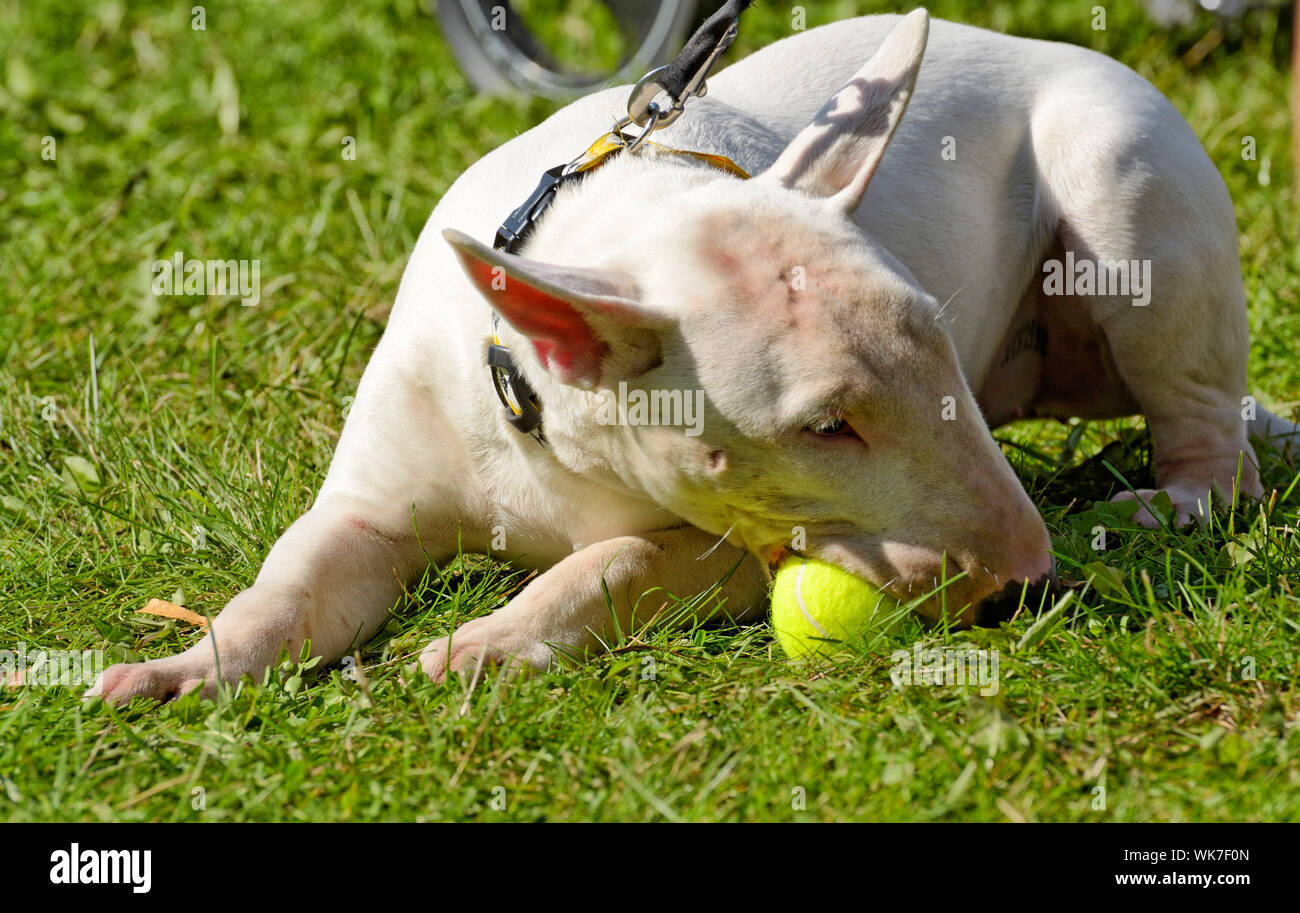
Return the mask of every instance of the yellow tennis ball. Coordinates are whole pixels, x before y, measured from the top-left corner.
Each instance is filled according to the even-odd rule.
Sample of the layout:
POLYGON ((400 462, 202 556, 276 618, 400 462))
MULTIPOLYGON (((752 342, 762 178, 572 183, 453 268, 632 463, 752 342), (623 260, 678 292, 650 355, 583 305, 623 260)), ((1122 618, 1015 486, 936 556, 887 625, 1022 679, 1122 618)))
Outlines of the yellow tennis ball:
POLYGON ((886 629, 899 615, 899 603, 869 582, 834 565, 814 559, 793 557, 783 563, 777 572, 771 598, 772 622, 779 643, 789 658, 801 658, 810 655, 828 655, 847 643, 862 642, 873 631, 886 629))

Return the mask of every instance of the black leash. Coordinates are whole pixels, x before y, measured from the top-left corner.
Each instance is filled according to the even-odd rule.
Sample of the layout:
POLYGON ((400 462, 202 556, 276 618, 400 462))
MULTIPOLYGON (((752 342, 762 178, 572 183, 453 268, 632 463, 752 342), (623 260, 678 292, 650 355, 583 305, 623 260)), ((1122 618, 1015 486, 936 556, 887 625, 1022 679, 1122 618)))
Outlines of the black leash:
POLYGON ((664 68, 655 81, 675 102, 684 101, 682 95, 687 86, 696 75, 703 64, 732 28, 738 26, 740 14, 752 5, 752 0, 728 0, 724 5, 699 27, 676 58, 664 68))

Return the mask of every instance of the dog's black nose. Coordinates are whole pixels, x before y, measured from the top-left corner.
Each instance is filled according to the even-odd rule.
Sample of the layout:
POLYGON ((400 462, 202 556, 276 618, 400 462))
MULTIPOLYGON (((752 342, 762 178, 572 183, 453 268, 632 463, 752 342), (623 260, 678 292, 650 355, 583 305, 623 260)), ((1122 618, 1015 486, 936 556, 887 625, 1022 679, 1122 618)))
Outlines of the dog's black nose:
POLYGON ((1053 559, 1049 572, 1025 588, 1024 581, 1015 581, 1008 584, 1000 591, 984 599, 978 606, 979 611, 976 624, 981 627, 995 627, 1011 619, 1022 605, 1032 612, 1036 612, 1045 605, 1046 597, 1057 590, 1058 584, 1055 560, 1053 559))

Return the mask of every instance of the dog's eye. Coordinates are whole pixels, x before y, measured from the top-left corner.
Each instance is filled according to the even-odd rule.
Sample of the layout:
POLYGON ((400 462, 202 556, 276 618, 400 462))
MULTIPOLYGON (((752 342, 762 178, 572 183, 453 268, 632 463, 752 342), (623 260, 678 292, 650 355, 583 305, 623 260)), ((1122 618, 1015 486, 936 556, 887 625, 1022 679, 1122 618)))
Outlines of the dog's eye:
POLYGON ((843 418, 835 416, 829 416, 823 419, 813 422, 806 426, 805 430, 819 437, 834 437, 852 435, 852 430, 848 424, 843 418))

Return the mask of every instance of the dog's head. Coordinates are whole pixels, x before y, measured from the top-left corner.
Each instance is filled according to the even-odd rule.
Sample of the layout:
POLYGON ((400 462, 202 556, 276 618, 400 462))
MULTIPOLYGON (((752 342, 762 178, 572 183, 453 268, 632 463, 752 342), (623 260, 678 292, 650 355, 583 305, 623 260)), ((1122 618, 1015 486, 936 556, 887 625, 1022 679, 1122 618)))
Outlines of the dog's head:
POLYGON ((892 255, 850 221, 910 100, 927 37, 928 19, 920 11, 903 19, 870 62, 819 113, 763 174, 747 183, 720 178, 655 201, 670 218, 629 218, 620 238, 576 245, 591 266, 566 266, 497 252, 457 232, 446 232, 474 284, 518 334, 522 366, 543 399, 548 437, 560 459, 579 471, 608 475, 706 531, 726 536, 769 564, 790 549, 829 560, 908 600, 940 589, 919 611, 930 616, 986 621, 1052 570, 1045 526, 989 433, 962 372, 936 302, 892 255))

